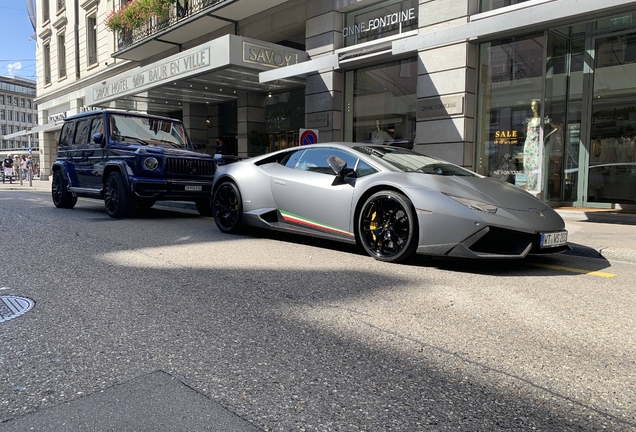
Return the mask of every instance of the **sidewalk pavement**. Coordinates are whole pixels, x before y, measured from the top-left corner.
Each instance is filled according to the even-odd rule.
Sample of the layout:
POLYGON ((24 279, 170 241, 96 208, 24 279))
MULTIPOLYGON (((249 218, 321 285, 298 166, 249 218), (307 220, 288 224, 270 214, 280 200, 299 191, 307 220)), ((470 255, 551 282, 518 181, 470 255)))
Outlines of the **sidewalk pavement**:
MULTIPOLYGON (((576 254, 590 257, 603 258, 636 263, 636 211, 564 207, 554 209, 564 218, 568 232, 568 241, 576 254)), ((0 191, 36 191, 50 194, 51 188, 51 180, 33 179, 31 186, 27 180, 21 186, 19 182, 8 183, 0 183, 0 191)), ((159 202, 157 206, 191 210, 197 211, 193 202, 159 202)))

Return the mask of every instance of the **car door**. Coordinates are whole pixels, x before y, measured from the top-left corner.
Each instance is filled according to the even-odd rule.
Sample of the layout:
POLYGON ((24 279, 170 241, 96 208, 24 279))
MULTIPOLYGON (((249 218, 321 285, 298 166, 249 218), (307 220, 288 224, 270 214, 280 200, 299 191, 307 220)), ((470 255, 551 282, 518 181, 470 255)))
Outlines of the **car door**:
POLYGON ((284 168, 271 177, 271 190, 277 207, 287 222, 301 225, 307 228, 352 238, 351 223, 352 202, 355 184, 355 179, 348 183, 333 185, 336 175, 326 162, 330 155, 335 155, 346 161, 348 167, 355 167, 357 158, 351 154, 335 148, 317 147, 298 151, 289 158, 284 168))
POLYGON ((90 174, 90 163, 87 150, 88 139, 90 122, 89 118, 81 118, 76 121, 76 127, 72 145, 73 155, 73 159, 79 187, 88 187, 88 178, 90 174))
POLYGON ((88 159, 85 175, 86 183, 86 187, 101 189, 102 185, 102 176, 106 160, 105 157, 105 145, 98 142, 94 142, 93 136, 96 134, 101 133, 105 141, 104 128, 104 116, 101 114, 90 118, 90 123, 87 146, 86 145, 85 155, 88 159))

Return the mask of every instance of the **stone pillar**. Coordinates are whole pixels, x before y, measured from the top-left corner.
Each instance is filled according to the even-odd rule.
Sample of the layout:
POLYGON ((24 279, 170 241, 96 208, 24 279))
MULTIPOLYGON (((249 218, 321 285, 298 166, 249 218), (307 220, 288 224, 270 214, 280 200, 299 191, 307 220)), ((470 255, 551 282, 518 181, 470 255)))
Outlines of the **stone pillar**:
MULTIPOLYGON (((311 74, 307 77, 305 105, 305 127, 312 129, 319 129, 319 142, 339 141, 343 140, 343 117, 342 113, 343 105, 344 83, 343 71, 330 71, 311 74)), ((343 24, 343 14, 333 10, 333 2, 321 0, 309 0, 307 4, 306 39, 306 50, 312 59, 331 54, 343 46, 342 28, 343 24)))
POLYGON ((208 110, 206 104, 196 103, 183 103, 183 122, 187 132, 190 137, 191 141, 199 146, 207 148, 208 142, 208 125, 206 121, 208 118, 208 110))
POLYGON ((207 110, 208 116, 206 120, 207 128, 207 145, 205 149, 204 149, 206 153, 211 154, 215 154, 216 150, 216 139, 222 135, 221 126, 221 114, 220 105, 207 105, 207 110))
POLYGON ((265 99, 267 95, 263 93, 248 92, 239 94, 237 100, 237 128, 238 134, 237 138, 238 152, 238 157, 243 158, 248 157, 249 141, 250 135, 252 131, 259 133, 265 133, 265 99))
MULTIPOLYGON (((474 145, 476 104, 478 52, 478 46, 468 41, 419 51, 418 56, 419 61, 417 90, 418 106, 415 146, 415 150, 421 153, 442 158, 462 166, 473 167, 475 155, 474 145), (447 103, 455 104, 463 99, 463 108, 449 109, 449 115, 436 110, 427 114, 418 110, 428 102, 432 104, 447 103)), ((420 34, 467 23, 470 15, 477 12, 477 2, 470 0, 420 0, 419 11, 420 34)))

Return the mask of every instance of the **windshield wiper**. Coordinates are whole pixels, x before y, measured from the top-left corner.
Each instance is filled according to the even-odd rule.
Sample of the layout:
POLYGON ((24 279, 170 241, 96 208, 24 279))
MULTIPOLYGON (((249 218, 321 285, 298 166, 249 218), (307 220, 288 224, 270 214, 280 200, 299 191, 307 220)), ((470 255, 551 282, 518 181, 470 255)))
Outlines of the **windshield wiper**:
POLYGON ((127 136, 119 136, 120 140, 126 140, 124 139, 134 140, 144 145, 149 145, 147 142, 137 137, 127 136))
POLYGON ((160 139, 154 138, 150 138, 154 141, 158 141, 160 142, 169 144, 176 148, 186 148, 184 145, 167 140, 160 139))

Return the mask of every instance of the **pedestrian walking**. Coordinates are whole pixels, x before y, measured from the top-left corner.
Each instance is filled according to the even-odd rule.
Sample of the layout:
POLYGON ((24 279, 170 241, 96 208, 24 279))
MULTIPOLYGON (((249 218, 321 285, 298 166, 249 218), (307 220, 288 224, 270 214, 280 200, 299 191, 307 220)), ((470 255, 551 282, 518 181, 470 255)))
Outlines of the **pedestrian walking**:
POLYGON ((26 166, 27 176, 29 179, 29 175, 31 179, 33 176, 33 171, 34 167, 33 164, 32 157, 33 156, 29 155, 26 160, 26 166))
POLYGON ((21 155, 20 167, 21 169, 22 174, 22 178, 23 180, 27 180, 28 176, 28 172, 27 159, 25 155, 21 155))

